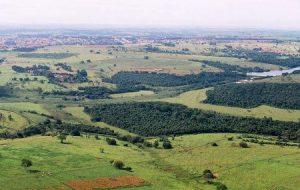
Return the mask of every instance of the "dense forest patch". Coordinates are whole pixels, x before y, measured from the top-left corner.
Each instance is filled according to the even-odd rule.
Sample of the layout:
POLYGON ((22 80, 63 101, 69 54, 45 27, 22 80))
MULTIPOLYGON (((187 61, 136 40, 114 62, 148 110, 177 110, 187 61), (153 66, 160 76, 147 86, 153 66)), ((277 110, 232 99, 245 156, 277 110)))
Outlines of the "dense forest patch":
POLYGON ((236 49, 226 48, 228 49, 221 49, 222 53, 225 53, 226 56, 241 58, 249 59, 256 62, 268 63, 285 67, 289 67, 292 68, 300 66, 300 57, 298 56, 286 55, 270 52, 263 52, 256 50, 236 49))
POLYGON ((193 85, 195 84, 200 87, 210 86, 212 85, 219 84, 236 81, 242 79, 244 76, 236 73, 230 72, 213 73, 207 72, 203 72, 199 74, 187 75, 183 76, 179 76, 171 74, 163 73, 138 72, 127 72, 123 71, 125 72, 120 72, 112 76, 111 79, 105 79, 105 82, 113 83, 122 86, 132 86, 143 85, 158 86, 169 87, 174 86, 193 85))
POLYGON ((204 102, 206 103, 224 105, 230 106, 234 106, 246 108, 251 108, 256 107, 262 105, 268 105, 281 108, 296 109, 300 109, 300 83, 287 83, 283 84, 277 83, 250 83, 248 84, 230 84, 219 86, 217 86, 212 90, 207 91, 207 98, 204 102))
POLYGON ((25 53, 23 54, 19 54, 18 57, 29 58, 33 58, 50 59, 63 59, 71 57, 77 55, 73 53, 25 53))
POLYGON ((12 95, 12 89, 6 86, 0 86, 0 97, 8 97, 12 95))
POLYGON ((225 72, 238 72, 246 74, 246 73, 251 72, 262 72, 267 71, 259 67, 241 67, 237 65, 232 65, 220 62, 221 61, 214 61, 204 60, 190 59, 189 61, 204 63, 206 65, 214 67, 221 69, 225 72))
POLYGON ((185 134, 219 132, 255 133, 259 134, 276 135, 280 135, 284 131, 289 131, 288 133, 292 136, 296 131, 300 129, 300 123, 275 121, 269 118, 261 119, 238 117, 219 114, 214 112, 209 112, 196 109, 191 109, 181 105, 155 102, 147 102, 145 103, 133 103, 111 104, 106 104, 93 107, 85 107, 85 112, 91 115, 92 119, 95 121, 102 121, 107 123, 135 133, 147 136, 154 136, 174 134, 185 134))

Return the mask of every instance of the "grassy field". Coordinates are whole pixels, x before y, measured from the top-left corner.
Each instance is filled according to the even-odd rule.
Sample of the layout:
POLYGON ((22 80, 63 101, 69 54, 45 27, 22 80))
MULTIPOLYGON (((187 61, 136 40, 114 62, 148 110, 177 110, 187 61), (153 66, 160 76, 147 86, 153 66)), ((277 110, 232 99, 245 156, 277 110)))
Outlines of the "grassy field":
POLYGON ((0 124, 0 132, 7 131, 15 131, 21 129, 22 129, 28 126, 29 122, 27 118, 19 114, 12 111, 2 110, 0 110, 1 117, 0 124))
POLYGON ((203 134, 201 135, 189 135, 178 137, 171 141, 174 147, 170 150, 147 148, 141 149, 134 145, 123 146, 124 142, 118 141, 118 146, 109 146, 101 135, 100 139, 82 137, 67 137, 67 144, 61 144, 56 137, 39 136, 16 140, 0 140, 0 168, 0 182, 2 190, 15 189, 70 189, 66 184, 71 180, 94 179, 104 177, 129 176, 138 176, 147 182, 144 187, 130 188, 131 189, 201 189, 205 190, 216 189, 213 185, 206 184, 201 177, 202 171, 206 169, 211 169, 217 177, 216 181, 224 183, 229 189, 236 190, 242 189, 247 190, 283 189, 296 190, 300 184, 298 180, 300 166, 299 149, 295 147, 281 147, 273 145, 266 145, 250 144, 250 148, 244 149, 233 145, 241 140, 227 141, 227 137, 236 136, 229 134, 203 134), (124 160, 125 165, 133 168, 133 173, 116 169, 110 164, 109 160, 124 160), (29 169, 25 169, 20 166, 22 158, 32 159, 34 165, 29 169), (211 146, 212 141, 220 145, 216 147, 211 146), (100 148, 104 149, 104 153, 100 153, 100 148))
POLYGON ((199 109, 215 111, 221 113, 232 115, 241 116, 245 116, 261 118, 266 117, 271 117, 275 120, 288 121, 296 121, 296 122, 300 120, 300 112, 299 110, 295 110, 281 109, 268 106, 264 105, 254 108, 250 109, 247 109, 235 107, 231 107, 215 105, 202 103, 206 98, 206 91, 209 89, 202 89, 198 90, 195 90, 184 93, 176 97, 163 99, 161 100, 164 101, 172 103, 176 103, 185 105, 191 108, 197 108, 199 109))
POLYGON ((134 97, 147 96, 151 96, 155 94, 153 91, 149 91, 143 90, 144 91, 132 92, 126 93, 112 94, 111 97, 114 98, 130 98, 134 97))
POLYGON ((67 107, 63 109, 65 112, 70 114, 74 117, 72 119, 77 122, 79 123, 88 124, 96 126, 98 126, 111 129, 114 130, 114 131, 124 135, 136 135, 134 134, 122 129, 109 125, 103 122, 92 122, 90 116, 83 111, 85 109, 82 107, 67 107))

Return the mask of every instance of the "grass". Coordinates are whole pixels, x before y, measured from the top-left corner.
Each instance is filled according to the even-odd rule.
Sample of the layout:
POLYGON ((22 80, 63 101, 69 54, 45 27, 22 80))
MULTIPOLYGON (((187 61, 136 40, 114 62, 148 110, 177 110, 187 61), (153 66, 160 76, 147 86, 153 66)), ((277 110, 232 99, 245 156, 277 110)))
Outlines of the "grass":
POLYGON ((147 96, 151 96, 155 94, 153 91, 141 90, 143 91, 134 92, 124 93, 114 94, 110 95, 110 97, 115 98, 129 98, 134 97, 147 96))
POLYGON ((238 116, 246 116, 260 118, 267 117, 271 117, 275 120, 288 121, 293 121, 298 122, 300 119, 300 110, 295 110, 281 109, 268 106, 264 105, 251 109, 247 109, 235 107, 222 106, 202 103, 206 98, 206 91, 209 89, 202 89, 198 90, 195 90, 183 93, 176 97, 161 99, 164 101, 172 103, 176 103, 185 105, 191 108, 198 108, 198 109, 214 111, 225 114, 233 115, 238 116))
POLYGON ((19 54, 18 57, 27 58, 46 59, 63 59, 71 57, 76 55, 77 54, 67 53, 25 53, 23 54, 19 54))
POLYGON ((3 126, 1 127, 0 128, 0 132, 7 131, 14 131, 25 128, 29 123, 29 122, 26 117, 23 116, 17 113, 10 111, 4 110, 0 110, 1 115, 2 113, 2 118, 0 121, 0 126, 3 126), (8 118, 12 117, 11 118, 11 119, 8 118))
POLYGON ((42 106, 44 105, 28 102, 13 102, 9 103, 5 102, 0 102, 0 109, 10 110, 15 111, 34 111, 41 114, 45 114, 49 115, 49 112, 42 106))
POLYGON ((123 146, 124 142, 118 141, 118 146, 108 146, 103 135, 98 141, 94 138, 76 137, 67 137, 68 144, 61 144, 56 137, 38 136, 22 139, 0 141, 0 177, 1 190, 12 189, 70 189, 63 184, 71 180, 92 179, 103 177, 110 177, 134 175, 146 180, 149 185, 130 189, 199 189, 206 190, 215 189, 215 187, 207 184, 202 180, 201 176, 203 169, 210 169, 219 177, 215 180, 225 184, 229 189, 236 190, 242 189, 246 190, 283 189, 296 190, 300 184, 298 180, 300 167, 299 162, 299 149, 295 147, 281 147, 273 145, 266 145, 250 144, 250 148, 245 149, 233 146, 232 143, 237 143, 241 141, 235 137, 233 141, 227 141, 227 137, 236 135, 230 134, 204 134, 200 135, 188 135, 177 137, 171 141, 174 147, 170 150, 147 148, 141 149, 131 144, 127 147, 123 146), (125 165, 133 168, 133 173, 116 169, 108 162, 113 159, 125 161, 125 165), (22 158, 33 160, 33 166, 26 170, 20 166, 22 158), (216 142, 219 146, 215 147, 211 146, 211 142, 216 142), (35 170, 40 172, 31 173, 27 170, 35 170), (100 153, 100 148, 104 148, 104 153, 100 153))
POLYGON ((108 128, 114 130, 114 131, 124 135, 136 135, 134 134, 122 129, 109 125, 103 122, 92 122, 90 116, 83 111, 85 109, 82 107, 74 106, 76 107, 68 107, 64 108, 64 111, 70 114, 74 117, 73 120, 79 122, 79 123, 88 124, 101 127, 108 128))

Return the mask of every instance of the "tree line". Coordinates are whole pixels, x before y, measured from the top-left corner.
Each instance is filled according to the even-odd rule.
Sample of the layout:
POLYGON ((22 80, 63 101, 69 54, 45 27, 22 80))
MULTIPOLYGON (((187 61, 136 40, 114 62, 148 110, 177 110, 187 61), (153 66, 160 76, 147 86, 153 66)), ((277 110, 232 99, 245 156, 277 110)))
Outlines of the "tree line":
POLYGON ((197 74, 193 74, 181 76, 165 73, 140 72, 136 71, 131 72, 129 71, 121 71, 114 75, 110 78, 105 79, 104 81, 122 86, 133 86, 144 85, 157 86, 168 87, 188 85, 192 85, 197 84, 198 87, 203 87, 230 82, 236 81, 244 78, 245 76, 237 73, 231 72, 222 72, 218 73, 208 72, 204 72, 197 74))
POLYGON ((221 61, 213 61, 205 60, 189 59, 189 61, 204 63, 206 65, 214 67, 221 69, 225 72, 237 72, 245 74, 249 72, 261 72, 268 71, 258 67, 241 67, 237 65, 232 65, 220 62, 221 61))
POLYGON ((214 89, 206 91, 207 98, 204 102, 206 103, 223 105, 230 106, 234 106, 246 108, 251 108, 256 107, 262 105, 267 105, 276 107, 280 108, 295 109, 300 109, 300 83, 286 83, 282 84, 278 83, 249 83, 247 84, 228 84, 214 87, 214 89))
POLYGON ((205 111, 197 109, 192 109, 182 105, 157 102, 138 102, 136 103, 104 104, 92 107, 85 107, 84 111, 90 115, 93 121, 102 121, 137 134, 148 136, 152 136, 184 134, 205 133, 218 133, 222 132, 231 133, 250 133, 280 136, 283 131, 288 131, 292 134, 296 134, 295 132, 300 129, 300 123, 291 122, 275 121, 270 118, 259 119, 247 117, 240 117, 225 115, 214 112, 205 111))
POLYGON ((237 49, 229 48, 225 48, 227 49, 222 49, 221 52, 225 54, 225 56, 235 57, 240 58, 250 59, 253 61, 257 62, 261 62, 271 64, 292 68, 300 66, 300 57, 298 56, 294 56, 290 55, 280 54, 272 52, 262 52, 257 50, 237 49))

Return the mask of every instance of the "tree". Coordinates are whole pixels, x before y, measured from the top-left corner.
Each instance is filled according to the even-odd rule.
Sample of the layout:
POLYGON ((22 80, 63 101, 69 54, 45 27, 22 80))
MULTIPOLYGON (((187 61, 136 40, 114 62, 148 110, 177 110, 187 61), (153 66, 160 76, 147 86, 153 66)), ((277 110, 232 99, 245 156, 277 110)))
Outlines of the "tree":
POLYGON ((227 186, 221 183, 220 183, 218 184, 217 185, 217 190, 227 190, 228 189, 227 186))
POLYGON ((125 164, 121 161, 117 161, 119 160, 113 162, 113 166, 117 168, 118 169, 123 169, 124 165, 125 164))
POLYGON ((64 144, 64 140, 65 141, 67 137, 64 133, 60 133, 58 137, 58 138, 62 144, 63 142, 64 144))
POLYGON ((155 140, 154 144, 152 145, 156 148, 160 147, 159 146, 159 144, 158 140, 155 140))
POLYGON ((28 159, 22 159, 21 164, 22 167, 27 168, 31 166, 32 166, 32 161, 28 159))
POLYGON ((10 113, 8 117, 9 121, 13 121, 13 118, 11 114, 10 113))
POLYGON ((243 141, 239 143, 239 146, 243 148, 249 148, 248 144, 245 142, 243 141))
POLYGON ((106 138, 106 141, 108 145, 117 145, 117 143, 115 139, 106 138))
POLYGON ((203 171, 203 177, 206 182, 211 183, 214 178, 214 176, 212 172, 210 172, 212 171, 207 169, 203 171))
POLYGON ((163 148, 166 149, 172 149, 172 147, 171 142, 167 141, 164 141, 163 144, 163 148))
POLYGON ((81 135, 79 130, 77 129, 73 129, 75 130, 72 130, 70 134, 73 136, 80 136, 81 135))

